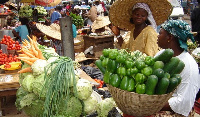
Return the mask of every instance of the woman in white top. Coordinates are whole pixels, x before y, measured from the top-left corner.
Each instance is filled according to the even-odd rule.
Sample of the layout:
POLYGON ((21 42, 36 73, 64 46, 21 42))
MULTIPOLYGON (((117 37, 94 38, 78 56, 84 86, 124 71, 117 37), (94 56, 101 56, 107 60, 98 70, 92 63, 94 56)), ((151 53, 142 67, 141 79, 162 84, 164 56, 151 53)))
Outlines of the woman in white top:
MULTIPOLYGON (((194 43, 194 39, 193 36, 190 32, 190 28, 189 24, 181 20, 169 20, 168 22, 164 23, 161 27, 161 29, 158 38, 158 44, 161 48, 165 49, 169 48, 174 50, 174 55, 184 62, 185 66, 183 70, 180 74, 182 78, 181 84, 177 87, 177 89, 172 96, 168 101, 168 102, 162 110, 163 111, 168 111, 169 113, 168 112, 169 115, 173 115, 174 117, 183 116, 189 116, 190 112, 191 111, 194 104, 196 95, 199 90, 200 79, 199 74, 198 65, 194 59, 187 51, 187 39, 191 39, 194 43)), ((158 113, 156 117, 160 116, 164 113, 158 113)), ((164 51, 162 50, 155 55, 158 55, 164 51)))

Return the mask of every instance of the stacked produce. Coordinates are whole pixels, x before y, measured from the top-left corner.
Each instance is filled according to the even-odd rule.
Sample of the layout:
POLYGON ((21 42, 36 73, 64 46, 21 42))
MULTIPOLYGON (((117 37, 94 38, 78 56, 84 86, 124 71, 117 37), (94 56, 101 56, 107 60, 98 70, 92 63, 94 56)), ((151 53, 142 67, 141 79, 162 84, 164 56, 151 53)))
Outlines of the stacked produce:
POLYGON ((100 59, 95 62, 97 66, 104 74, 104 82, 118 88, 132 92, 135 92, 139 94, 158 95, 165 94, 171 92, 179 85, 181 81, 181 77, 180 74, 183 69, 185 65, 184 64, 179 58, 175 57, 173 57, 174 53, 173 50, 169 49, 164 50, 164 52, 154 58, 150 56, 143 56, 141 57, 142 54, 137 54, 137 52, 128 52, 125 50, 108 49, 104 49, 103 54, 100 58, 100 59))
POLYGON ((83 18, 81 16, 71 13, 70 12, 70 17, 72 17, 72 23, 78 28, 82 28, 84 24, 83 18))
POLYGON ((41 6, 38 6, 34 8, 37 9, 39 15, 47 15, 47 13, 46 9, 43 9, 45 8, 41 6))
POLYGON ((2 69, 9 70, 13 70, 20 69, 21 67, 21 63, 19 59, 17 57, 19 56, 16 54, 16 50, 17 51, 21 49, 21 46, 20 46, 18 41, 14 41, 10 36, 4 35, 5 36, 1 39, 0 44, 1 42, 0 58, 0 66, 1 64, 0 68, 2 69))
POLYGON ((32 9, 30 5, 23 5, 25 6, 21 6, 19 12, 19 17, 31 17, 32 15, 33 10, 32 9))
POLYGON ((24 111, 28 115, 32 117, 48 117, 53 116, 58 117, 56 116, 69 117, 80 117, 81 115, 85 115, 90 114, 96 111, 100 112, 100 114, 105 113, 105 108, 104 104, 110 105, 109 108, 111 110, 115 103, 112 99, 109 99, 106 104, 105 101, 99 102, 95 96, 90 82, 84 79, 80 79, 74 65, 76 65, 70 58, 57 55, 53 49, 48 49, 47 47, 43 46, 37 44, 36 37, 30 38, 29 36, 30 43, 26 42, 23 42, 24 46, 22 46, 22 54, 20 54, 18 58, 24 62, 24 65, 22 66, 22 70, 19 71, 20 75, 20 80, 19 82, 21 86, 18 90, 16 95, 17 99, 15 103, 17 108, 24 111))

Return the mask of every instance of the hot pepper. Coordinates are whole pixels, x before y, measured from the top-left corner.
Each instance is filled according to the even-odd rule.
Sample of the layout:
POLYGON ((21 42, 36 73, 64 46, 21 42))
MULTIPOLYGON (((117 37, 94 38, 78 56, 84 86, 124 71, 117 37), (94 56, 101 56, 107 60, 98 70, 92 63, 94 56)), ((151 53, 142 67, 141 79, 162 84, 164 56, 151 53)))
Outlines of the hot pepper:
POLYGON ((104 75, 105 72, 105 69, 102 65, 102 61, 100 60, 96 60, 95 63, 96 65, 104 75))
POLYGON ((107 67, 107 63, 108 65, 109 58, 104 58, 102 62, 102 66, 105 67, 107 67))
POLYGON ((113 73, 117 70, 118 64, 115 60, 109 59, 107 66, 107 70, 112 73, 113 73))
POLYGON ((128 70, 128 68, 132 68, 134 66, 134 62, 129 60, 127 61, 125 61, 125 66, 128 70))
POLYGON ((145 92, 146 87, 145 84, 138 84, 136 87, 136 93, 140 94, 144 94, 145 92))
POLYGON ((109 84, 115 87, 119 87, 120 83, 121 83, 121 79, 118 74, 112 74, 110 80, 109 79, 109 84))
POLYGON ((145 76, 143 74, 139 73, 137 73, 135 77, 136 84, 143 84, 145 79, 145 76))
POLYGON ((129 81, 129 78, 126 76, 124 76, 120 84, 120 89, 125 90, 127 90, 129 81))
POLYGON ((121 76, 122 78, 122 76, 126 76, 126 68, 124 67, 119 67, 117 70, 117 74, 121 76))
POLYGON ((109 84, 109 80, 110 80, 112 72, 111 74, 109 71, 105 71, 105 73, 103 79, 104 82, 109 84))

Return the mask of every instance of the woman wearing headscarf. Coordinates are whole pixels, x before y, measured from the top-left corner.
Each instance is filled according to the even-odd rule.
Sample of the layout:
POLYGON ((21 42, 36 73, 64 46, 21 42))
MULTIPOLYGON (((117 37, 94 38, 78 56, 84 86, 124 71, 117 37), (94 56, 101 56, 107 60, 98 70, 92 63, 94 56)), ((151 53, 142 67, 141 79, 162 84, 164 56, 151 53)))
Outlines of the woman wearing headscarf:
POLYGON ((165 49, 169 48, 173 50, 174 51, 174 55, 184 62, 185 66, 183 70, 180 74, 182 78, 181 82, 170 99, 169 98, 168 102, 162 110, 165 112, 161 112, 155 115, 155 117, 162 117, 167 115, 171 117, 172 115, 172 117, 191 116, 188 114, 192 114, 189 112, 191 111, 194 104, 196 95, 199 90, 199 85, 200 83, 198 65, 194 59, 187 51, 187 41, 189 38, 193 42, 195 41, 193 36, 190 32, 191 30, 189 24, 181 20, 169 20, 169 21, 161 25, 161 29, 158 38, 158 44, 163 50, 159 51, 156 55, 156 56, 162 53, 165 49))
POLYGON ((134 1, 126 0, 119 0, 114 3, 111 7, 109 12, 109 16, 110 20, 114 26, 112 27, 111 28, 116 37, 121 48, 127 48, 132 51, 138 50, 145 53, 150 56, 154 56, 158 51, 157 39, 157 35, 158 35, 155 29, 156 29, 159 24, 163 23, 167 19, 171 12, 171 7, 170 3, 166 0, 158 0, 154 1, 146 0, 138 1, 132 0, 134 1), (117 27, 118 27, 122 29, 129 30, 128 36, 124 38, 120 35, 120 31, 117 27), (164 12, 161 15, 160 12, 164 12))

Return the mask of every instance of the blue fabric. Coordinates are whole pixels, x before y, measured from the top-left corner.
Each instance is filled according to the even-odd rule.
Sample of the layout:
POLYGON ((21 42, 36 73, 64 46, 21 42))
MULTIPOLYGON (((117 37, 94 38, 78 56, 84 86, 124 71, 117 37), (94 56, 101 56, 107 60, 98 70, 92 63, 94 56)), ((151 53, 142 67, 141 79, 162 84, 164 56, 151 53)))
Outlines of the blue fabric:
POLYGON ((77 34, 76 30, 77 30, 75 25, 73 23, 72 25, 73 37, 74 38, 76 38, 77 34))
POLYGON ((19 36, 20 36, 22 41, 26 39, 27 40, 29 41, 28 37, 26 36, 29 35, 28 29, 26 25, 22 25, 20 26, 15 28, 15 31, 18 32, 19 32, 19 36))
POLYGON ((162 28, 177 38, 178 38, 179 43, 181 48, 183 48, 186 52, 187 50, 187 40, 190 39, 191 39, 194 44, 195 41, 193 35, 192 33, 191 35, 191 29, 188 23, 182 20, 170 20, 161 25, 161 29, 162 28))
POLYGON ((55 22, 54 21, 59 19, 60 17, 61 19, 61 14, 59 12, 55 11, 52 13, 50 20, 51 18, 51 23, 55 22))

